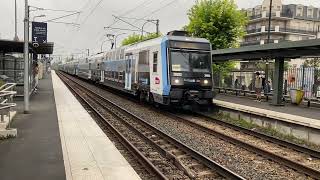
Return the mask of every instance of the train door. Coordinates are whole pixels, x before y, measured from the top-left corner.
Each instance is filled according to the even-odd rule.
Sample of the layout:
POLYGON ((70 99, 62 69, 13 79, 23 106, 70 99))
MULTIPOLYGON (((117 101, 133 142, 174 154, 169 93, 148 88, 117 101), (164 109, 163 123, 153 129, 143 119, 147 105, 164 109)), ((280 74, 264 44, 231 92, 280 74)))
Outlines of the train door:
POLYGON ((144 88, 148 88, 150 84, 150 76, 149 59, 149 51, 143 51, 139 52, 138 69, 138 82, 140 86, 140 87, 144 88))
POLYGON ((88 63, 88 79, 91 79, 92 77, 91 64, 92 63, 88 63))
POLYGON ((130 56, 125 56, 127 57, 126 60, 126 64, 125 79, 125 89, 127 90, 131 90, 132 80, 132 55, 128 55, 130 56))

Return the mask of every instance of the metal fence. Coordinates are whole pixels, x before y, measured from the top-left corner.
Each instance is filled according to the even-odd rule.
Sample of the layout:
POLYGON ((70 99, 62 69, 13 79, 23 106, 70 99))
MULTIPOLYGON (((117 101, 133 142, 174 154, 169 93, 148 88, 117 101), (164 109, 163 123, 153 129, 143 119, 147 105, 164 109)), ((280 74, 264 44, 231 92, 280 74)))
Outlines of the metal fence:
POLYGON ((3 123, 4 121, 4 116, 9 116, 8 121, 8 128, 10 128, 10 114, 11 108, 16 106, 16 103, 14 103, 13 98, 17 93, 15 90, 16 84, 14 83, 7 83, 1 86, 0 87, 0 117, 1 115, 0 122, 3 123))
MULTIPOLYGON (((320 68, 307 67, 309 68, 290 68, 284 72, 284 94, 288 96, 290 89, 301 89, 305 91, 305 98, 311 99, 316 98, 320 98, 320 68)), ((257 71, 235 71, 225 74, 217 72, 214 73, 214 87, 237 89, 254 91, 255 73, 257 71)), ((271 68, 269 71, 269 79, 272 92, 272 87, 274 72, 271 68)), ((263 77, 264 79, 265 75, 264 72, 260 71, 263 77)), ((263 82, 267 82, 265 78, 263 82)))
MULTIPOLYGON (((0 86, 6 83, 16 83, 16 86, 17 96, 23 96, 23 94, 24 88, 23 90, 24 82, 24 62, 23 58, 10 55, 1 56, 0 54, 0 86)), ((31 71, 29 79, 30 85, 29 83, 30 91, 31 92, 34 90, 35 86, 35 78, 34 69, 32 64, 31 61, 29 65, 31 70, 31 71)))

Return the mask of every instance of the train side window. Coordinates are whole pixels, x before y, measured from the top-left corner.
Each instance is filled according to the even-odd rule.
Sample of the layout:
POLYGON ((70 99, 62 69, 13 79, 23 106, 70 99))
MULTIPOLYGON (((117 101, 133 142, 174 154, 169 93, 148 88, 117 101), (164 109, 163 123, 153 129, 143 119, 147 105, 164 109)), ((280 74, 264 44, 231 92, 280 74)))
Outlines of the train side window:
POLYGON ((120 56, 121 61, 123 59, 124 59, 125 50, 123 49, 121 49, 120 56))
POLYGON ((149 51, 142 51, 140 52, 139 53, 139 65, 149 65, 149 51))
POLYGON ((158 58, 158 52, 154 52, 153 55, 153 72, 157 72, 158 58))

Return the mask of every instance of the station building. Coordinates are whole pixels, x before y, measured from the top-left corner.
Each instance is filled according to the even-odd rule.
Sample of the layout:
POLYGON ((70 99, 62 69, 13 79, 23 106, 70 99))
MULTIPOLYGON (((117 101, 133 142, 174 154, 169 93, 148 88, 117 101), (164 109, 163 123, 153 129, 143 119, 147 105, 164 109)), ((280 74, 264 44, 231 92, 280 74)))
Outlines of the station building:
MULTIPOLYGON (((16 41, 0 39, 0 86, 6 83, 16 83, 17 85, 16 89, 17 93, 17 96, 23 96, 24 76, 24 59, 23 55, 24 47, 24 42, 20 41, 16 41)), ((35 63, 39 65, 39 76, 40 80, 44 74, 49 66, 50 62, 49 56, 53 53, 53 43, 46 43, 42 44, 38 47, 33 47, 31 42, 29 45, 29 67, 30 71, 29 76, 29 82, 30 92, 33 92, 35 85, 35 76, 34 69, 35 63)))
MULTIPOLYGON (((320 9, 312 6, 306 6, 298 4, 292 4, 284 5, 281 0, 273 0, 271 23, 271 34, 270 39, 271 43, 278 43, 282 41, 293 41, 313 39, 320 37, 320 9)), ((255 45, 262 44, 266 44, 268 35, 269 23, 269 16, 270 0, 264 0, 261 5, 251 8, 245 10, 247 15, 249 19, 249 22, 246 28, 247 33, 242 42, 241 41, 241 46, 255 45)))

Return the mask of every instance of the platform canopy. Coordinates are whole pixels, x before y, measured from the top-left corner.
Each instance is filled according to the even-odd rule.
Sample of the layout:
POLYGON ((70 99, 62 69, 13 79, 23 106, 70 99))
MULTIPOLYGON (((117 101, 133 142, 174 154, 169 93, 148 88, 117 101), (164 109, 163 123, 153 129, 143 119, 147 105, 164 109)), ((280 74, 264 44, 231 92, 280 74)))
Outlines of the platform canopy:
MULTIPOLYGON (((20 41, 4 40, 0 40, 0 53, 10 53, 14 52, 19 53, 23 53, 24 51, 24 42, 20 41)), ((39 47, 33 47, 31 42, 30 44, 29 42, 29 47, 30 53, 43 54, 52 54, 53 52, 54 43, 48 42, 50 43, 44 43, 39 45, 39 47)))
POLYGON ((239 48, 233 48, 217 50, 212 51, 213 62, 232 60, 258 60, 265 59, 270 58, 268 59, 285 58, 291 58, 291 59, 309 56, 313 57, 320 56, 320 39, 313 40, 291 41, 261 45, 248 46, 239 48))

